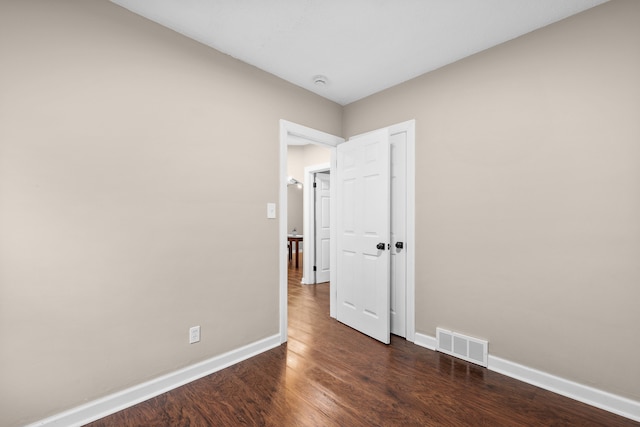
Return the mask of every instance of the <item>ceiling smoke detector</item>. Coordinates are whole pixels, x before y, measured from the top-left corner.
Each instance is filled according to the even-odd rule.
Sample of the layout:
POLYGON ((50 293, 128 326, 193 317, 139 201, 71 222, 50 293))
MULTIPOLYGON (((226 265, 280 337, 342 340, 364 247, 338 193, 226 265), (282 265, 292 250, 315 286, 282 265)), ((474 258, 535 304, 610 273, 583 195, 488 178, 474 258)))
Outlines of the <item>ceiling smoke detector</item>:
POLYGON ((313 77, 313 81, 316 86, 324 86, 327 84, 328 80, 326 76, 321 75, 317 75, 313 77))

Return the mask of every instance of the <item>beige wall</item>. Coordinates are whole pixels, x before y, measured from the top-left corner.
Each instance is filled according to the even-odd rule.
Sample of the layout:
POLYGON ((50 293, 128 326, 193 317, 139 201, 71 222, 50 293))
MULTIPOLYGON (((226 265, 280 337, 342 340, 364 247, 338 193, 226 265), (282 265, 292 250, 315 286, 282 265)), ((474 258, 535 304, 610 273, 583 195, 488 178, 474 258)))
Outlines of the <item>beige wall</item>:
POLYGON ((301 186, 295 185, 289 185, 287 188, 287 207, 288 211, 287 218, 288 225, 287 228, 287 232, 290 233, 295 229, 297 234, 303 234, 303 208, 304 198, 303 196, 304 190, 301 186))
POLYGON ((640 1, 616 0, 345 107, 343 137, 416 118, 417 219, 416 254, 416 326, 419 333, 435 336, 435 328, 439 326, 490 340, 490 354, 640 401, 640 309, 640 40, 640 1))
POLYGON ((322 146, 313 144, 309 144, 305 145, 292 145, 288 147, 288 175, 292 176, 302 183, 305 183, 304 169, 309 166, 313 166, 330 162, 330 150, 322 146))
MULTIPOLYGON (((306 167, 330 162, 330 150, 322 146, 313 144, 305 145, 292 145, 288 146, 288 176, 293 177, 304 184, 306 178, 304 172, 306 167)), ((290 233, 295 227, 299 235, 303 233, 303 189, 296 186, 288 186, 288 227, 287 229, 290 233)))
POLYGON ((340 134, 342 107, 136 16, 104 0, 10 1, 0 2, 0 362, 0 426, 15 426, 39 419, 278 333, 278 221, 266 220, 266 203, 278 201, 279 119, 285 119, 334 134, 340 134), (201 325, 202 341, 194 346, 187 343, 189 326, 201 325))
POLYGON ((491 354, 640 401, 638 382, 640 271, 640 87, 639 2, 617 0, 351 105, 345 109, 158 26, 102 0, 6 0, 0 3, 0 365, 0 426, 21 425, 142 382, 278 332, 277 222, 265 219, 265 204, 278 198, 278 120, 282 118, 338 135, 348 136, 413 118, 417 119, 417 331, 434 336, 436 325, 489 339, 491 354), (188 326, 202 325, 202 343, 187 345, 188 326), (254 268, 242 268, 250 257, 254 268))

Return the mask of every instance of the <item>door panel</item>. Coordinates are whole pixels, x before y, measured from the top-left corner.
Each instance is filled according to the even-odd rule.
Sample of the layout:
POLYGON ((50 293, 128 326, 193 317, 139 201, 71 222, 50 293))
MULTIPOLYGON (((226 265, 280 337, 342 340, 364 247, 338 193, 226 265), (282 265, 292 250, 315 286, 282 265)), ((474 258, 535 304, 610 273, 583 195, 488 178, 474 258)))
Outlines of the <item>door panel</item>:
POLYGON ((388 249, 390 228, 389 161, 389 133, 386 128, 353 139, 337 147, 337 276, 337 319, 342 322, 368 335, 385 343, 390 343, 390 291, 389 287, 390 273, 390 253, 388 249))

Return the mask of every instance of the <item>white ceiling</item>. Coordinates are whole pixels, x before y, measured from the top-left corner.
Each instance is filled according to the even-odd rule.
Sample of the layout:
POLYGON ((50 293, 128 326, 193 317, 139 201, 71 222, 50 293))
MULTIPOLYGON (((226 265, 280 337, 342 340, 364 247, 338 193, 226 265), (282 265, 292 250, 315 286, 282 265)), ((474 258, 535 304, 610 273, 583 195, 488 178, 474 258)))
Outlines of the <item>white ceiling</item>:
POLYGON ((111 0, 125 8, 245 62, 336 102, 344 105, 499 44, 607 1, 603 0, 111 0), (315 75, 327 76, 327 82, 324 86, 314 84, 315 75))

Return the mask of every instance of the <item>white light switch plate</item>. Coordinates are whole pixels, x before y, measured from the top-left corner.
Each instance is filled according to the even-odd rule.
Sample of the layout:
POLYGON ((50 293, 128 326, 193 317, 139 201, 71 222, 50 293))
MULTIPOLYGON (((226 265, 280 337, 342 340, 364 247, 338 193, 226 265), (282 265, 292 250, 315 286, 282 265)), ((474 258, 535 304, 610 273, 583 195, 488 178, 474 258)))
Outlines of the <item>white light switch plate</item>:
POLYGON ((276 217, 276 204, 274 203, 267 203, 267 218, 271 219, 275 219, 276 217))
POLYGON ((194 326, 189 329, 189 343, 191 344, 196 343, 200 341, 200 326, 194 326))

